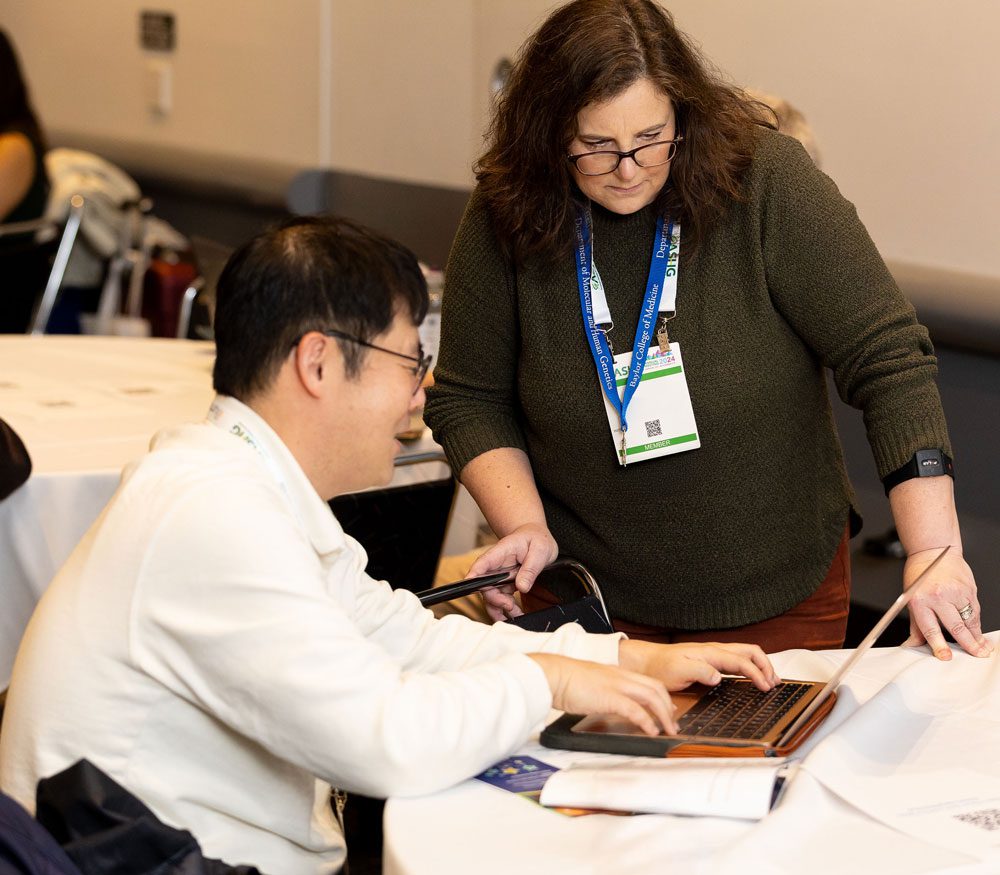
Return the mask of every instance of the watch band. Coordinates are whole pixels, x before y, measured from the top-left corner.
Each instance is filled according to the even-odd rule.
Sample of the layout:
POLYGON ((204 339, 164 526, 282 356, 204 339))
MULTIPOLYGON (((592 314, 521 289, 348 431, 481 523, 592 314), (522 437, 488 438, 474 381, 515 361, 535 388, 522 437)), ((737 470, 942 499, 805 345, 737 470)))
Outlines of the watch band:
POLYGON ((909 461, 883 478, 882 482, 886 495, 898 484, 910 479, 948 475, 954 479, 954 465, 950 456, 938 449, 923 449, 917 451, 909 461))

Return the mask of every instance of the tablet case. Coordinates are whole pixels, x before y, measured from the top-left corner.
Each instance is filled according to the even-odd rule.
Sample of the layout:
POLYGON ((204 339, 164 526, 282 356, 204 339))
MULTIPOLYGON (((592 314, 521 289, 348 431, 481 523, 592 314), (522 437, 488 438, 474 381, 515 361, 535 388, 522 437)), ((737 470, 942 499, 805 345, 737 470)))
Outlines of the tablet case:
POLYGON ((715 740, 707 737, 685 736, 662 736, 629 735, 588 731, 580 732, 573 731, 573 727, 584 718, 580 715, 565 714, 544 729, 540 737, 541 744, 551 748, 650 757, 780 757, 789 754, 805 741, 833 708, 837 693, 832 693, 788 743, 779 747, 751 740, 743 742, 728 738, 715 740))

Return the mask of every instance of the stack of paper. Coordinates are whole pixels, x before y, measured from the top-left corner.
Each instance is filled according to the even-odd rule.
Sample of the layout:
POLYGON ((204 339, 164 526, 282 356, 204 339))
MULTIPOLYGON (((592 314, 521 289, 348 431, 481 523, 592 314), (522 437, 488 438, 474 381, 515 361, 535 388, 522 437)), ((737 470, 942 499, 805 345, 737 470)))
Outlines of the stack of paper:
POLYGON ((628 812, 712 816, 756 820, 764 818, 775 801, 789 767, 783 760, 652 760, 647 757, 630 760, 579 765, 558 771, 549 777, 542 790, 540 801, 544 806, 590 808, 628 812))

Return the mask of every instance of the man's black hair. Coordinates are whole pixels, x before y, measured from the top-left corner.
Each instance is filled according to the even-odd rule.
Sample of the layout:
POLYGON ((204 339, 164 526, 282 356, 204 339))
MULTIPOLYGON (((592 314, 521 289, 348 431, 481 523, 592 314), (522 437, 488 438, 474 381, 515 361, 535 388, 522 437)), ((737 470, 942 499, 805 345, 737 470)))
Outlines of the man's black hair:
MULTIPOLYGON (((231 255, 218 281, 214 324, 217 355, 213 375, 215 391, 244 400, 268 387, 296 343, 309 330, 338 329, 368 342, 390 328, 396 311, 408 315, 416 325, 421 322, 429 305, 426 284, 414 255, 402 245, 347 219, 325 216, 291 218, 249 240, 231 255)), ((358 374, 367 349, 358 344, 338 339, 349 378, 358 374)))

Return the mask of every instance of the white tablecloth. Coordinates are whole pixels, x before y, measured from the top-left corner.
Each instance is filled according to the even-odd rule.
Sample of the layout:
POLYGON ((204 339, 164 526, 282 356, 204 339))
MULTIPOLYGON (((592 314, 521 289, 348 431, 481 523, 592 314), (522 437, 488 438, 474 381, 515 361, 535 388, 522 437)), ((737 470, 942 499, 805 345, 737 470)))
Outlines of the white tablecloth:
POLYGON ((144 453, 153 434, 166 425, 203 419, 213 396, 211 385, 214 345, 209 342, 116 337, 4 335, 0 337, 0 414, 21 436, 33 461, 33 473, 28 482, 0 505, 0 676, 0 689, 7 684, 18 641, 38 597, 114 492, 123 466, 144 453))
MULTIPOLYGON (((909 792, 915 808, 931 808, 940 778, 966 768, 976 773, 967 779, 987 786, 1000 799, 1000 656, 982 661, 957 653, 952 663, 939 663, 921 649, 886 648, 870 651, 842 685, 835 711, 798 753, 803 763, 777 809, 759 823, 717 818, 591 815, 574 818, 551 812, 512 794, 473 779, 430 797, 388 800, 385 811, 384 872, 388 875, 445 875, 474 872, 478 875, 551 875, 555 873, 657 875, 667 872, 712 875, 843 875, 945 872, 982 875, 1000 873, 1000 801, 993 803, 998 830, 976 835, 995 845, 983 854, 963 853, 884 825, 862 809, 871 803, 872 777, 879 791, 895 795, 904 803, 909 792)), ((821 680, 830 676, 845 656, 845 651, 790 651, 772 657, 782 676, 821 680)), ((595 755, 558 751, 531 744, 521 752, 557 766, 593 759, 595 755)), ((989 638, 1000 646, 1000 633, 989 638)))

